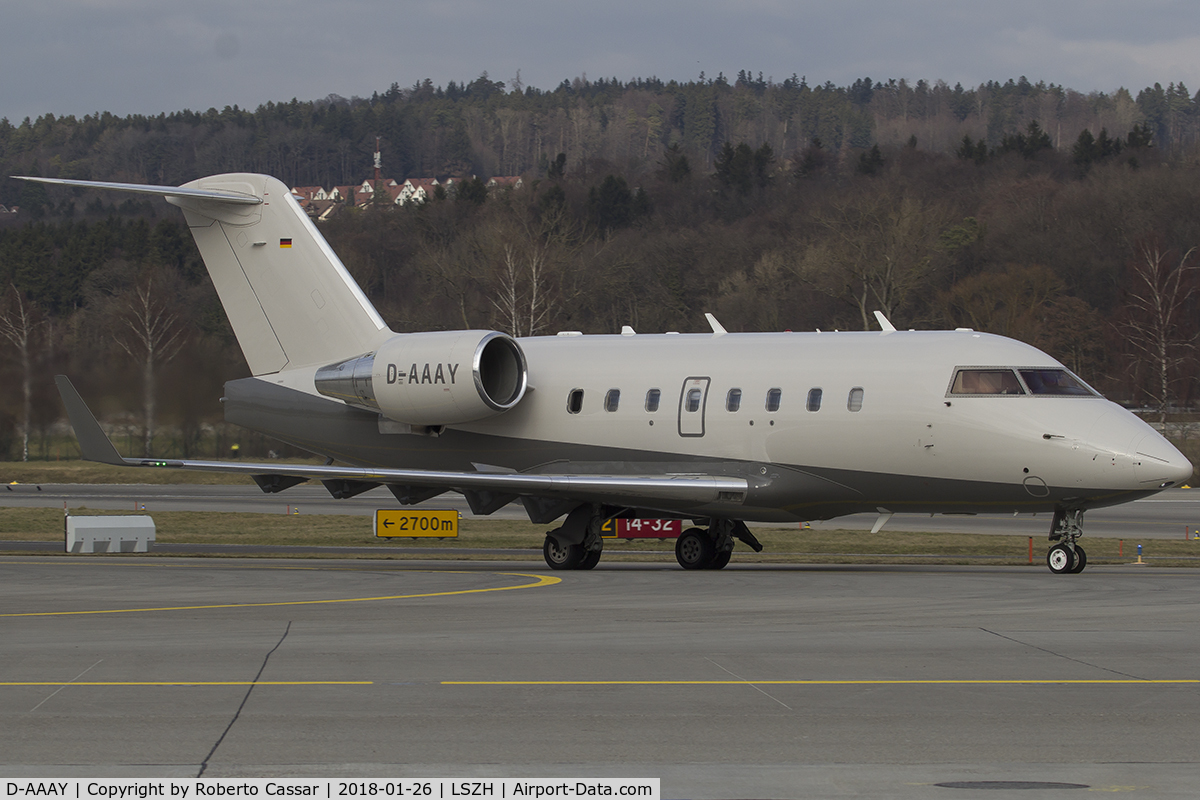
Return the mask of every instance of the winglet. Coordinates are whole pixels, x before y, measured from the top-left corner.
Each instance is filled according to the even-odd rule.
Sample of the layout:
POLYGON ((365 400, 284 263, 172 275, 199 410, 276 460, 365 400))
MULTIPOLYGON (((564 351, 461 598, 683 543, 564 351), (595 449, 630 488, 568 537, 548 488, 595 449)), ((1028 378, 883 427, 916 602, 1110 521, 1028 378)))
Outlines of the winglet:
POLYGON ((119 454, 75 388, 66 376, 56 375, 55 381, 79 443, 83 459, 116 465, 125 466, 127 462, 119 454))

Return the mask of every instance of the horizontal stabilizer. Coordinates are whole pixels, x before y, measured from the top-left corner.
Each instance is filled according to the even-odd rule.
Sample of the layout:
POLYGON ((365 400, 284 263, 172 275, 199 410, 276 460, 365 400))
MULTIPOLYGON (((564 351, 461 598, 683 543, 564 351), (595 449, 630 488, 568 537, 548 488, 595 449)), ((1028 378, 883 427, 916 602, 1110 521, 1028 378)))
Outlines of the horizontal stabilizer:
POLYGON ((47 184, 109 190, 171 198, 180 198, 196 200, 207 200, 240 205, 258 205, 263 203, 263 199, 256 196, 227 191, 219 191, 179 187, 161 186, 157 185, 75 180, 22 176, 12 176, 17 179, 47 184))

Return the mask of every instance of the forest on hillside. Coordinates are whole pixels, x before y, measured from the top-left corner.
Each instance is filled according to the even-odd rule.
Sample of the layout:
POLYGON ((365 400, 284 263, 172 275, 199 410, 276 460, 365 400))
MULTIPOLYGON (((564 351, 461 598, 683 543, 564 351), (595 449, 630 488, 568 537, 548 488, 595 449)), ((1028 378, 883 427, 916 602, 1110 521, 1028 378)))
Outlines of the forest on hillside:
MULTIPOLYGON (((368 99, 330 96, 320 100, 267 103, 253 111, 236 107, 122 117, 105 114, 0 121, 0 175, 31 174, 68 178, 175 184, 219 172, 250 171, 274 175, 290 185, 346 186, 366 178, 377 138, 381 137, 385 172, 393 178, 543 174, 560 152, 581 176, 612 171, 638 183, 656 169, 668 147, 679 146, 700 172, 710 172, 724 143, 768 144, 779 159, 790 158, 818 138, 827 150, 901 146, 914 138, 924 152, 955 152, 965 135, 996 148, 1004 138, 1037 119, 1056 150, 1069 149, 1084 129, 1122 139, 1137 124, 1148 126, 1158 148, 1171 152, 1200 142, 1200 101, 1181 83, 1108 93, 1080 93, 1058 85, 1019 79, 967 87, 940 82, 860 79, 848 86, 810 85, 800 76, 777 82, 742 71, 732 81, 723 75, 684 82, 577 78, 548 91, 490 79, 486 73, 470 83, 435 86, 429 78, 406 89, 396 84, 368 99)), ((24 186, 5 179, 0 182, 0 205, 21 205, 24 186)))
MULTIPOLYGON (((577 80, 546 91, 487 80, 435 88, 430 81, 363 99, 268 104, 252 112, 231 108, 118 119, 110 115, 0 123, 2 173, 175 184, 218 171, 263 171, 296 185, 357 184, 369 175, 376 135, 381 137, 385 175, 393 177, 523 175, 522 188, 436 196, 426 204, 346 209, 321 230, 395 331, 487 326, 525 336, 577 329, 587 332, 707 330, 702 313, 712 311, 729 330, 864 329, 879 308, 900 328, 969 327, 1013 336, 1045 349, 1118 402, 1168 411, 1196 403, 1200 221, 1200 105, 1181 84, 1089 96, 1024 79, 974 87, 862 79, 849 87, 811 86, 794 77, 779 84, 742 74, 690 82, 577 80)), ((221 383, 247 371, 179 213, 163 202, 0 180, 0 202, 21 208, 0 222, 1 343, 0 458, 49 458, 60 412, 50 375, 70 373, 132 453, 219 455, 230 440, 219 424, 221 383)))

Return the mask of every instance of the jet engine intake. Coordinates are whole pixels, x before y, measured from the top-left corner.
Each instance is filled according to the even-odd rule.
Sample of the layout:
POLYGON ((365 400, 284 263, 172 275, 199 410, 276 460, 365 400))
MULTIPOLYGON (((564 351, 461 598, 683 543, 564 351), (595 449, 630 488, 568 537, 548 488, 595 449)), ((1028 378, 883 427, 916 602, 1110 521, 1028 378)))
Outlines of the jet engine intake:
POLYGON ((315 386, 320 393, 357 407, 380 412, 389 419, 403 423, 426 426, 449 425, 477 421, 513 408, 522 398, 528 385, 527 364, 518 342, 501 332, 477 330, 400 334, 385 342, 377 351, 320 368, 315 376, 315 386))

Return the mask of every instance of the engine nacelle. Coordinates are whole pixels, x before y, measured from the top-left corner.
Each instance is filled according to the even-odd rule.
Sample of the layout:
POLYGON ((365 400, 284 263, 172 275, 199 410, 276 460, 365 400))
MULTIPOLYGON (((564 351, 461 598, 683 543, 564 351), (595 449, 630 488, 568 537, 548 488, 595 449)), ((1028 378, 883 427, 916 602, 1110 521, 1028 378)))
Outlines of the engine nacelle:
POLYGON ((395 421, 418 426, 452 425, 480 420, 510 409, 522 399, 528 384, 526 359, 515 339, 499 332, 478 330, 400 334, 385 342, 377 351, 319 369, 314 382, 319 393, 358 407, 374 410, 395 421))

